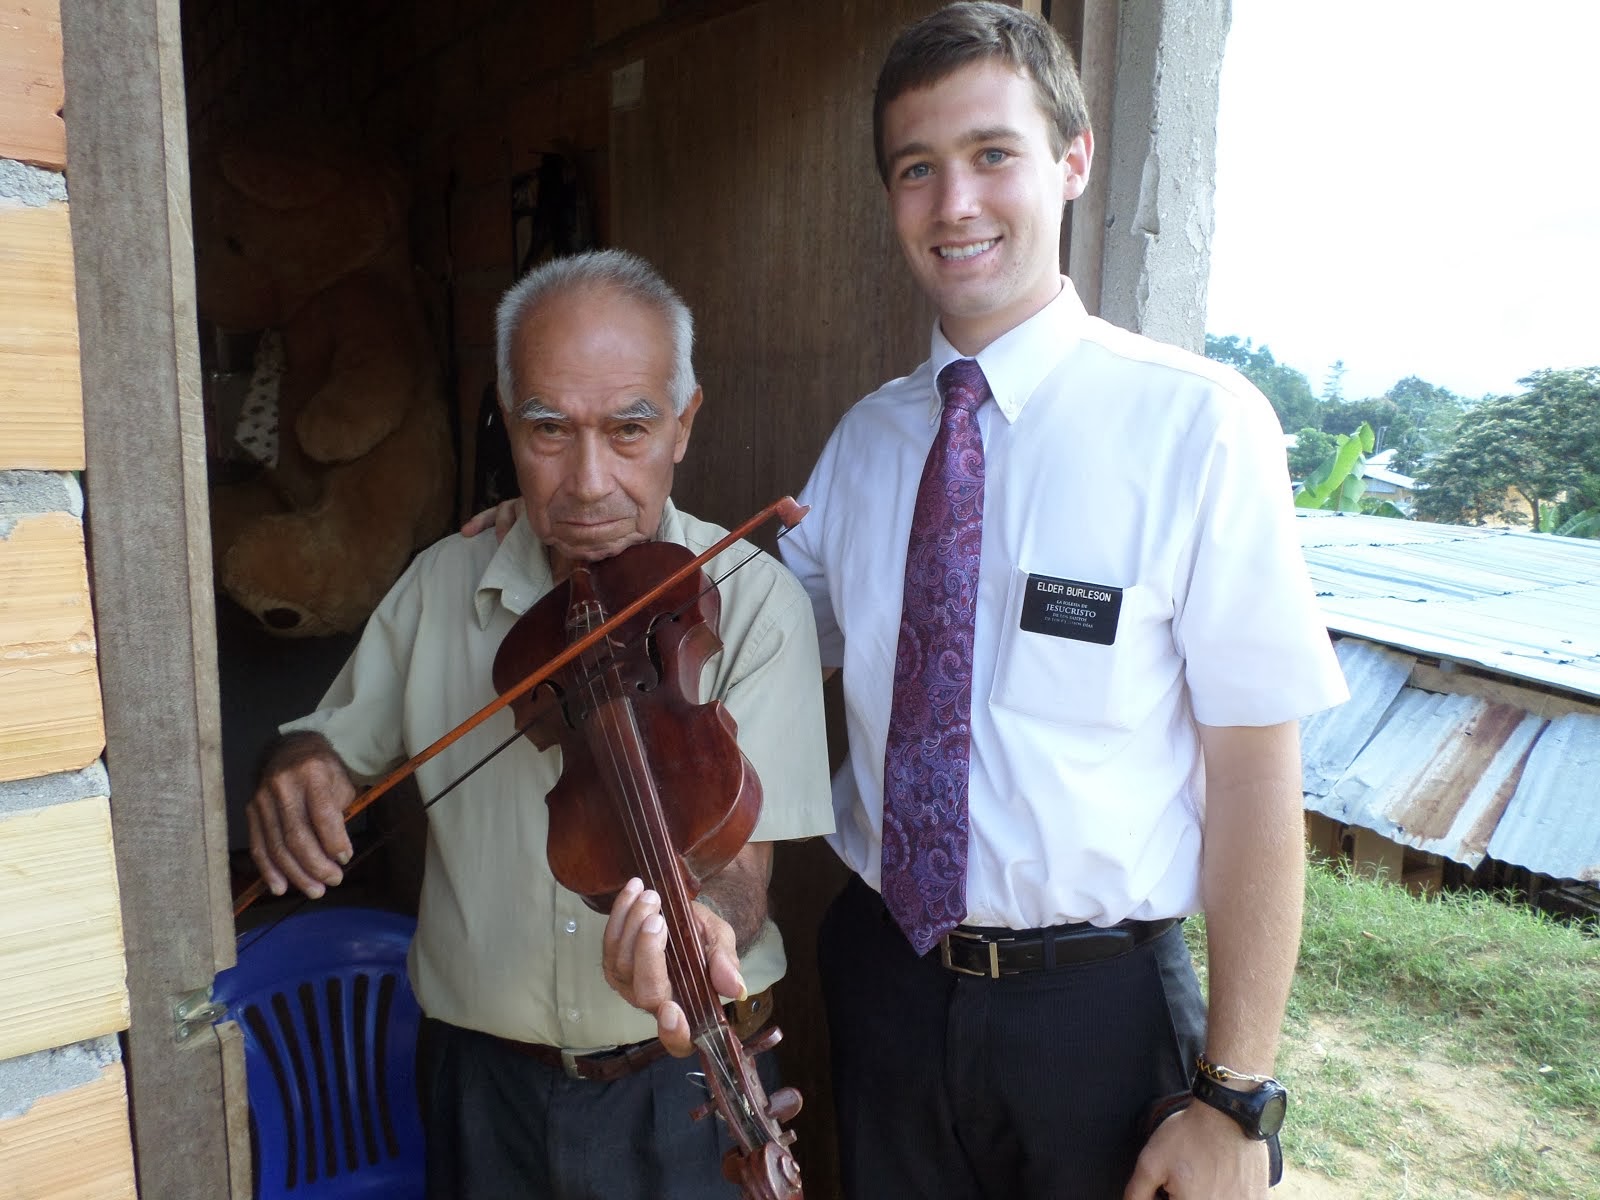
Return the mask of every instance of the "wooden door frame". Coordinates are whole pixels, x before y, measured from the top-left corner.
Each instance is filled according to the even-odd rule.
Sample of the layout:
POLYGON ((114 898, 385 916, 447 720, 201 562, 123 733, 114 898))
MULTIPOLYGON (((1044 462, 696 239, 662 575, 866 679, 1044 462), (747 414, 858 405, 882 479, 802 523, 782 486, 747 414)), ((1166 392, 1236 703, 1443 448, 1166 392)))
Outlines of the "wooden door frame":
POLYGON ((230 1196, 225 1045, 208 1023, 184 1032, 173 1015, 184 995, 209 989, 216 971, 234 961, 234 933, 228 889, 204 434, 201 404, 179 0, 62 0, 69 200, 75 262, 86 442, 86 520, 107 743, 106 758, 127 957, 131 1015, 126 1054, 139 1189, 143 1197, 230 1196))

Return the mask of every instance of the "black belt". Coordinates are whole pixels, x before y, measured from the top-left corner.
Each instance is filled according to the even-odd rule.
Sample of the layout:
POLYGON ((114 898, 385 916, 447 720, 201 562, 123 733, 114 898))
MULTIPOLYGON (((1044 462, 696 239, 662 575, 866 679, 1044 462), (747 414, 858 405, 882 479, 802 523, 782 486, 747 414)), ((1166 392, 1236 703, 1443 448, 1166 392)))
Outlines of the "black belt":
POLYGON ((564 1071, 569 1078, 599 1082, 611 1082, 631 1074, 667 1055, 666 1048, 658 1039, 596 1053, 580 1055, 557 1047, 493 1037, 498 1045, 550 1067, 564 1071))
MULTIPOLYGON (((610 1082, 633 1074, 667 1055, 666 1047, 656 1039, 587 1054, 576 1054, 569 1050, 542 1044, 522 1042, 493 1035, 486 1035, 503 1048, 564 1072, 569 1078, 599 1082, 610 1082)), ((724 1005, 734 1035, 745 1042, 770 1019, 772 1008, 771 988, 742 1000, 724 1005)))
POLYGON ((1020 930, 959 926, 940 940, 940 960, 943 966, 960 974, 992 978, 1110 959, 1126 954, 1164 934, 1180 922, 1176 918, 1151 921, 1126 920, 1106 928, 1086 923, 1075 923, 1040 929, 1020 930))

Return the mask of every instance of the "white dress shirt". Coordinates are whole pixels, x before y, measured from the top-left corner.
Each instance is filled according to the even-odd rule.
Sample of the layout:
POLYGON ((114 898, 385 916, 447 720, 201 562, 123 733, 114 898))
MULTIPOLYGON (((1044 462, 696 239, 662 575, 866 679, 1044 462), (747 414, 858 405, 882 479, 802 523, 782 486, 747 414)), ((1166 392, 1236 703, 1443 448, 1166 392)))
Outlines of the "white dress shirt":
MULTIPOLYGON (((508 737, 512 744, 431 808, 418 929, 410 952, 410 975, 422 1009, 430 1016, 499 1036, 581 1050, 635 1042, 655 1036, 655 1018, 630 1006, 605 984, 601 968, 603 917, 555 881, 546 858, 548 812, 544 797, 561 773, 561 749, 538 750, 516 731, 510 709, 501 711, 416 772, 421 793, 430 799, 508 737)), ((357 775, 378 777, 495 698, 490 668, 505 633, 553 585, 547 557, 524 517, 498 546, 492 536, 448 537, 420 554, 373 613, 352 656, 314 714, 283 728, 322 731, 357 775)), ((710 657, 702 673, 700 700, 721 699, 738 724, 738 742, 763 784, 763 807, 752 840, 770 841, 824 834, 833 825, 827 801, 827 758, 814 632, 805 596, 779 562, 761 553, 720 584, 722 651, 710 657)), ((784 974, 786 956, 771 921, 740 962, 749 990, 759 992, 784 974)), ((726 532, 667 503, 659 536, 701 553, 726 532)), ((750 555, 755 547, 739 541, 705 567, 713 579, 750 555)))
MULTIPOLYGON (((1186 915, 1198 910, 1204 780, 1195 724, 1260 727, 1298 718, 1348 698, 1294 535, 1291 495, 1278 423, 1263 396, 1232 370, 1088 317, 1069 281, 1055 301, 977 355, 994 396, 979 411, 986 461, 984 528, 974 645, 967 924, 1018 928, 1186 915)), ((779 546, 812 598, 825 665, 841 666, 851 755, 834 779, 835 850, 873 887, 880 879, 882 782, 909 526, 918 481, 940 417, 937 372, 959 356, 935 326, 930 360, 854 405, 831 436, 800 499, 812 512, 779 546)))

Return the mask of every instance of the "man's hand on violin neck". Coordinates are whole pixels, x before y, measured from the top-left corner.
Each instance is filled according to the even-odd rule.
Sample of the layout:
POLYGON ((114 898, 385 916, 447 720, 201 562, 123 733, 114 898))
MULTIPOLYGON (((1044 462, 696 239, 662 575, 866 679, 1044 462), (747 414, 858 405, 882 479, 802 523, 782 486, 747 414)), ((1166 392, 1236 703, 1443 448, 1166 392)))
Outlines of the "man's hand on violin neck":
MULTIPOLYGON (((603 972, 609 986, 632 1005, 657 1017, 658 1036, 670 1053, 682 1058, 695 1052, 689 1021, 675 998, 667 961, 668 925, 662 914, 660 897, 636 878, 628 882, 614 901, 603 938, 603 972)), ((698 901, 688 905, 706 956, 710 983, 720 998, 743 999, 747 993, 736 955, 734 930, 727 921, 698 901)))
POLYGON ((262 769, 260 782, 246 810, 252 858, 273 895, 283 895, 291 885, 315 900, 343 880, 342 866, 350 861, 352 848, 342 814, 356 795, 354 786, 344 764, 327 740, 314 732, 287 735, 272 748, 262 769))

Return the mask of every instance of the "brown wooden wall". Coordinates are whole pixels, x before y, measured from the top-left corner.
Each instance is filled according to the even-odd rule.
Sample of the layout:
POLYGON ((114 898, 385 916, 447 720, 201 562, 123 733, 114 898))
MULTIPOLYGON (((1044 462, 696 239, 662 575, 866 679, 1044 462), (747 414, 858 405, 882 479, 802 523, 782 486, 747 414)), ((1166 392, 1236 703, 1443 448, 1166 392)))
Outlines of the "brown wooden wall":
POLYGON ((683 293, 697 317, 700 347, 696 360, 707 400, 675 491, 685 507, 727 524, 785 492, 798 491, 839 414, 886 379, 908 372, 926 355, 932 316, 899 259, 872 158, 870 95, 878 63, 894 33, 907 19, 932 7, 923 0, 889 0, 872 6, 758 4, 669 38, 638 61, 638 96, 612 112, 612 224, 615 241, 653 260, 683 293))

